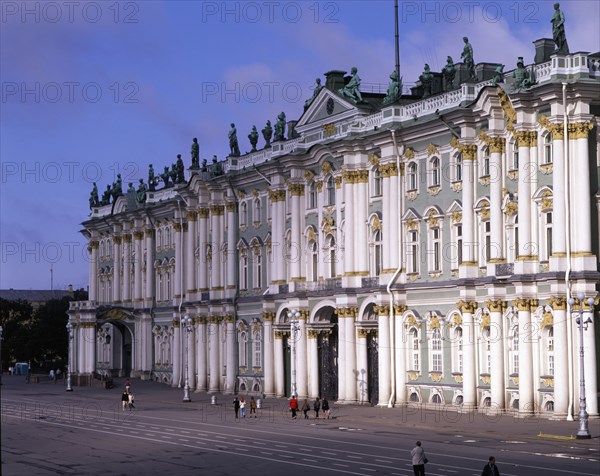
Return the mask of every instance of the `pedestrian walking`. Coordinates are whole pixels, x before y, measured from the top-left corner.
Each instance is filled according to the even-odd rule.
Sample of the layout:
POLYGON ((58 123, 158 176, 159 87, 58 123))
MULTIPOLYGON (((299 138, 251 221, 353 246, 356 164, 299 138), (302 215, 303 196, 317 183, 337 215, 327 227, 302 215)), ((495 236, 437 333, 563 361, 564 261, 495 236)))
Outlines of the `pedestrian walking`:
POLYGON ((313 405, 313 409, 315 413, 315 419, 318 419, 319 417, 319 412, 321 408, 321 402, 319 397, 316 397, 316 399, 313 405))
POLYGON ((425 476, 425 465, 428 461, 425 454, 421 441, 417 441, 415 448, 412 449, 411 453, 413 469, 415 476, 425 476))
POLYGON ((53 381, 55 381, 55 374, 54 370, 51 369, 49 373, 49 379, 53 381))
POLYGON ((290 410, 292 413, 292 419, 297 419, 298 402, 295 395, 291 395, 293 396, 290 399, 289 406, 290 404, 290 410))
POLYGON ((240 408, 240 402, 236 395, 236 397, 233 402, 235 414, 235 417, 237 420, 239 412, 240 408))
POLYGON ((123 410, 124 412, 127 407, 128 407, 129 403, 129 395, 127 391, 124 391, 121 398, 123 410))
POLYGON ((323 397, 321 407, 323 411, 323 418, 325 418, 329 419, 330 417, 330 410, 329 403, 326 397, 323 397))
POLYGON ((308 416, 308 411, 310 410, 310 406, 307 399, 305 399, 302 408, 302 410, 304 414, 304 418, 306 419, 310 418, 308 416))
POLYGON ((130 392, 131 384, 129 379, 126 379, 125 384, 125 390, 128 394, 130 392))
POLYGON ((240 402, 240 416, 243 418, 247 417, 246 416, 246 403, 244 397, 241 397, 240 402))
POLYGON ((55 381, 60 379, 61 377, 61 370, 59 369, 57 369, 55 373, 55 381))
POLYGON ((135 408, 134 403, 134 395, 131 393, 129 393, 128 396, 128 402, 129 410, 135 408))
POLYGON ((251 398, 249 403, 250 419, 254 413, 254 418, 257 418, 257 411, 256 413, 257 405, 256 401, 253 396, 251 398))
POLYGON ((490 455, 488 462, 483 469, 482 474, 482 476, 500 476, 500 474, 498 468, 495 463, 496 463, 495 457, 491 456, 490 455))

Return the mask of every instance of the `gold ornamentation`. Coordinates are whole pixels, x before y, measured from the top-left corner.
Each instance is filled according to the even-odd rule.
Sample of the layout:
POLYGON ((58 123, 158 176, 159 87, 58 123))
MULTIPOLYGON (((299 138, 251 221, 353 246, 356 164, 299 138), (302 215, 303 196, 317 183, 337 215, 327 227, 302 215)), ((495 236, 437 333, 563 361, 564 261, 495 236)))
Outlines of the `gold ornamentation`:
POLYGON ((210 211, 211 215, 216 216, 223 216, 224 214, 224 206, 222 205, 211 205, 210 207, 210 211))
POLYGON ((440 372, 435 372, 433 371, 429 373, 429 375, 432 381, 437 382, 441 381, 442 377, 442 373, 440 372))
POLYGON ((417 322, 415 316, 411 314, 406 319, 405 328, 407 328, 411 326, 417 326, 417 322))
POLYGON ((552 327, 553 325, 553 315, 551 312, 547 311, 543 313, 541 324, 540 324, 542 328, 548 327, 552 327))
POLYGON ((335 177, 334 178, 335 188, 337 189, 341 188, 342 182, 343 182, 342 177, 343 176, 339 175, 335 177))
POLYGON ((482 328, 489 328, 490 326, 490 319, 491 321, 490 315, 486 313, 482 316, 481 325, 482 328))
POLYGON ((328 216, 323 216, 323 218, 321 222, 321 227, 325 232, 326 233, 330 233, 333 228, 335 224, 334 217, 331 215, 328 216))
POLYGON ((321 169, 323 174, 326 175, 331 173, 333 169, 331 163, 327 161, 323 163, 321 169))
POLYGON ((407 371, 408 379, 412 381, 417 380, 418 377, 418 373, 414 371, 409 371, 408 373, 407 371))
POLYGON ((512 216, 518 212, 518 206, 517 202, 511 201, 506 204, 505 209, 505 213, 508 217, 512 216))
POLYGON ((209 208, 201 208, 198 210, 198 214, 199 218, 204 219, 205 219, 209 218, 209 212, 210 212, 209 208))
POLYGON ((483 374, 479 376, 483 384, 489 385, 491 381, 491 376, 488 374, 483 374))
POLYGON ((404 158, 408 160, 412 160, 414 158, 415 154, 414 150, 411 148, 406 148, 404 154, 404 158))
POLYGON ((440 321, 438 317, 436 316, 432 316, 429 322, 429 330, 431 331, 435 329, 440 329, 441 327, 440 321))
POLYGON ((569 138, 576 139, 587 139, 589 133, 594 127, 594 122, 580 122, 578 123, 572 123, 568 125, 569 134, 569 138))
POLYGON ((435 186, 429 186, 428 189, 428 193, 433 196, 434 196, 438 195, 441 190, 441 186, 437 185, 435 186))
POLYGON ((373 220, 371 228, 373 229, 371 230, 381 230, 381 222, 378 216, 376 215, 373 220))
POLYGON ((197 211, 188 211, 186 214, 188 221, 196 221, 198 213, 197 211))
POLYGON ((260 193, 258 189, 253 189, 251 193, 252 193, 252 195, 256 198, 258 198, 260 193))
POLYGON ((436 155, 440 154, 439 153, 439 150, 437 146, 431 143, 427 146, 427 152, 429 156, 436 155))
POLYGON ((370 329, 358 328, 357 330, 357 334, 359 338, 367 338, 369 333, 370 333, 370 329))
POLYGON ((506 307, 506 302, 502 300, 486 300, 485 303, 485 307, 489 309, 490 312, 503 312, 503 311, 506 307))
MULTIPOLYGON (((122 241, 122 237, 119 235, 115 235, 114 234, 113 239, 114 244, 119 245, 120 245, 122 241)), ((152 231, 151 229, 150 231, 152 231)))
POLYGON ((552 134, 552 138, 555 140, 564 140, 564 127, 560 124, 550 122, 548 118, 543 114, 538 120, 539 124, 552 134))
POLYGON ((303 184, 295 183, 291 183, 287 186, 292 196, 304 196, 305 185, 303 184))
POLYGON ((335 125, 331 123, 327 124, 322 125, 323 130, 324 128, 325 135, 326 137, 330 137, 335 134, 335 125))
POLYGON ((236 211, 236 206, 235 202, 226 202, 225 207, 227 211, 228 212, 232 213, 236 211))
POLYGON ((367 170, 346 170, 342 172, 342 175, 344 182, 351 184, 368 183, 369 171, 367 170))
POLYGON ((369 156, 369 162, 374 166, 378 166, 379 164, 379 157, 377 156, 378 155, 374 153, 369 156))
POLYGON ((463 380, 462 374, 453 374, 454 378, 457 383, 462 384, 463 380))
POLYGON ((268 191, 269 197, 272 202, 276 202, 285 201, 286 197, 286 190, 284 189, 281 189, 277 190, 270 190, 268 191))
POLYGON ((407 306, 403 304, 394 304, 394 314, 396 315, 400 315, 404 314, 407 310, 407 306))
POLYGON ((238 198, 241 200, 245 199, 247 195, 244 190, 239 190, 238 193, 238 198))
POLYGON ((304 176, 307 181, 311 181, 313 179, 315 175, 311 170, 307 169, 305 172, 304 176))
POLYGON ((460 300, 457 304, 457 308, 458 308, 464 313, 474 313, 477 308, 477 302, 473 301, 466 301, 460 300))
POLYGON ((554 378, 552 377, 545 377, 541 379, 545 387, 548 387, 553 388, 554 386, 554 378))
POLYGON ((566 310, 567 306, 567 304, 566 297, 558 296, 552 296, 554 297, 550 297, 548 301, 553 310, 566 310))
POLYGON ((387 316, 389 313, 390 309, 388 305, 383 305, 379 306, 377 305, 375 306, 374 307, 374 312, 377 313, 378 316, 387 316))
POLYGON ((517 118, 516 113, 508 96, 500 87, 497 88, 500 104, 504 112, 505 121, 506 125, 505 126, 508 131, 512 132, 514 129, 514 124, 517 118))
POLYGON ((462 181, 457 181, 459 182, 452 182, 451 184, 451 188, 454 192, 458 192, 462 190, 462 181))
POLYGON ((481 140, 488 146, 490 153, 503 153, 505 150, 505 139, 501 137, 491 137, 487 135, 485 131, 481 130, 479 134, 479 139, 481 140))
POLYGON ((452 223, 460 223, 462 220, 462 213, 459 211, 453 211, 451 215, 451 219, 452 223))
POLYGON ((456 149, 461 153, 463 161, 475 161, 477 157, 477 146, 474 144, 463 144, 459 142, 457 138, 453 136, 450 142, 450 146, 456 149))
POLYGON ((409 230, 417 230, 419 225, 417 221, 413 219, 409 219, 406 221, 406 225, 409 230))
POLYGON ((407 193, 407 199, 410 201, 414 201, 417 197, 417 191, 413 190, 408 192, 407 193))

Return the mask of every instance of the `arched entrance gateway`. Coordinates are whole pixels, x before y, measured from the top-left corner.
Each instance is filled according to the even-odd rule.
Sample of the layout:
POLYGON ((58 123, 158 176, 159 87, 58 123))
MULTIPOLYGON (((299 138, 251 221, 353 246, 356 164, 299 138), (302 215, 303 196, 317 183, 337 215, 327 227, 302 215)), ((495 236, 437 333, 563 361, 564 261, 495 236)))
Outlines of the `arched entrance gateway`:
POLYGON ((333 307, 325 307, 317 311, 310 329, 314 334, 317 346, 318 380, 317 387, 319 396, 325 397, 329 400, 337 400, 338 396, 338 320, 333 307))
POLYGON ((96 370, 98 374, 107 377, 130 377, 134 362, 134 352, 133 346, 135 328, 133 315, 129 312, 123 309, 117 308, 112 308, 106 311, 98 313, 96 324, 96 370))

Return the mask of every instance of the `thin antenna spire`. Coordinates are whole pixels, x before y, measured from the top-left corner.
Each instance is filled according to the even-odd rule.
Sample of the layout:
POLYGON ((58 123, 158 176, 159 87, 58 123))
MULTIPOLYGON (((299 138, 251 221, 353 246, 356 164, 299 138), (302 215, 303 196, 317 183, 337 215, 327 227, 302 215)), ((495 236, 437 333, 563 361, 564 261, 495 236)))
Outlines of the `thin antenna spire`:
POLYGON ((53 291, 53 264, 51 264, 50 273, 51 281, 50 290, 53 291))
POLYGON ((400 67, 399 46, 399 25, 398 4, 398 0, 395 0, 395 68, 398 80, 399 80, 400 76, 400 67))

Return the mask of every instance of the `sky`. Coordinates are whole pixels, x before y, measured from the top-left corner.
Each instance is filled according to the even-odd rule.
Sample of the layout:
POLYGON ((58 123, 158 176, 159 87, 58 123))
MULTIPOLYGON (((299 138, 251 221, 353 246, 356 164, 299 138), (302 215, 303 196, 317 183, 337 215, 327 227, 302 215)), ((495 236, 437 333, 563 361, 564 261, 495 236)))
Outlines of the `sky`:
MULTIPOLYGON (((393 0, 345 1, 114 1, 4 1, 0 2, 0 289, 64 289, 70 284, 77 288, 88 287, 88 261, 81 223, 89 217, 89 194, 95 181, 101 194, 120 172, 125 186, 146 177, 150 162, 157 171, 174 162, 180 153, 189 167, 192 138, 199 137, 200 159, 225 158, 229 151, 227 135, 231 121, 236 123, 241 153, 251 150, 247 135, 255 124, 259 131, 283 110, 289 120, 298 119, 317 79, 331 69, 348 71, 356 65, 365 91, 370 83, 386 88, 395 64, 394 41, 394 4, 393 0)), ((426 63, 439 72, 450 54, 458 63, 465 35, 473 45, 475 62, 501 63, 513 70, 520 55, 530 64, 534 57, 533 40, 551 37, 552 1, 399 1, 401 75, 406 86, 415 82, 426 63)), ((600 52, 600 2, 593 0, 562 1, 570 51, 600 52)))

